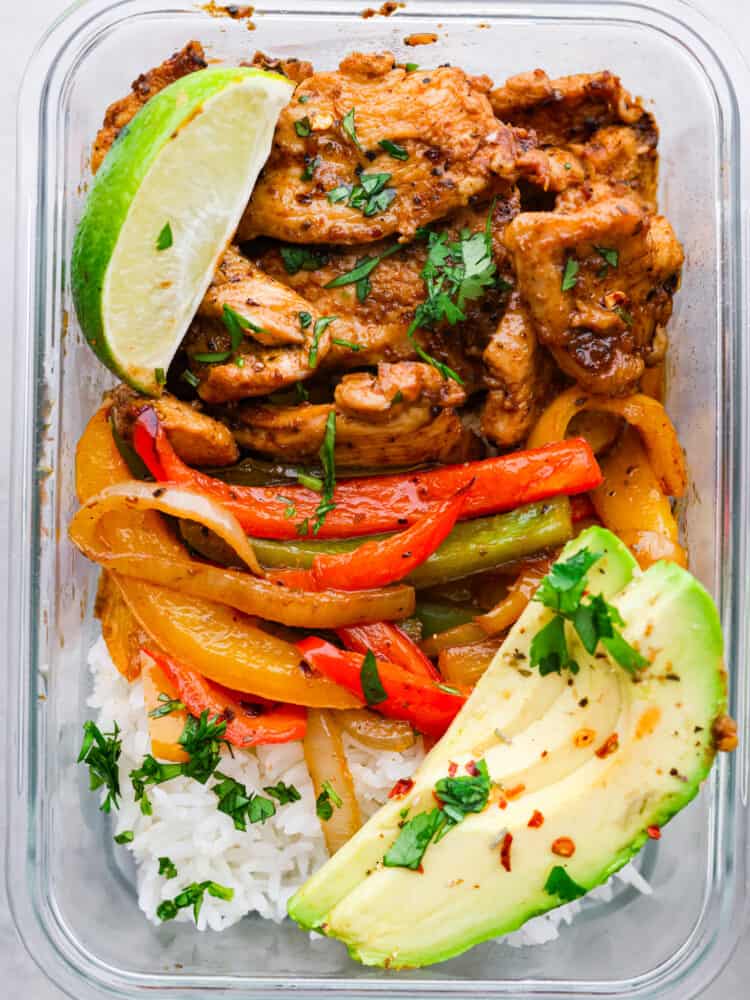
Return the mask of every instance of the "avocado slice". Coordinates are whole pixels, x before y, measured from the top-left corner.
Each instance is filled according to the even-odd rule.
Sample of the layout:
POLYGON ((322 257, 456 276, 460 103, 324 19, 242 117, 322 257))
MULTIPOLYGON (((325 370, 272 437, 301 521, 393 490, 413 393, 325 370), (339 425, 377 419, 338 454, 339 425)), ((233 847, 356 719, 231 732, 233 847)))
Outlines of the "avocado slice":
POLYGON ((642 574, 627 549, 612 533, 593 527, 565 547, 561 562, 583 548, 604 554, 588 571, 587 592, 602 594, 623 616, 622 635, 649 661, 646 667, 630 675, 600 647, 590 656, 567 624, 567 642, 580 671, 546 674, 528 666, 531 641, 553 614, 533 601, 513 629, 457 718, 414 775, 414 785, 404 798, 391 800, 289 901, 289 913, 299 924, 345 941, 352 956, 367 965, 411 967, 443 961, 484 940, 519 928, 526 920, 602 883, 641 849, 651 827, 661 827, 694 797, 714 758, 712 724, 726 710, 720 622, 711 598, 693 576, 672 563, 657 563, 642 574), (481 758, 495 784, 485 809, 470 814, 427 848, 419 870, 383 866, 383 857, 399 835, 404 820, 435 808, 434 784, 455 769, 463 775, 481 758))

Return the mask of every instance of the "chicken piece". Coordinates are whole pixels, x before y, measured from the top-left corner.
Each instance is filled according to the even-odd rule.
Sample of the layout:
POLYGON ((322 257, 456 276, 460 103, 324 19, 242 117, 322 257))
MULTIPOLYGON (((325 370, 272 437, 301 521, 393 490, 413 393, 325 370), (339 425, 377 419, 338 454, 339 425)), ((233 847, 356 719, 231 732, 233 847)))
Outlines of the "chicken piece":
POLYGON ((231 246, 221 263, 183 343, 190 367, 199 381, 198 395, 208 403, 221 403, 270 393, 312 376, 331 348, 331 330, 343 326, 333 314, 329 314, 330 323, 320 323, 326 316, 290 288, 260 270, 231 246), (240 323, 244 337, 234 355, 226 361, 212 362, 201 361, 199 356, 231 354, 232 345, 229 330, 222 318, 225 304, 254 326, 246 327, 240 323))
POLYGON ((658 352, 663 348, 658 334, 671 315, 673 294, 679 283, 684 253, 667 219, 649 214, 639 199, 611 197, 570 213, 522 213, 505 229, 505 242, 514 262, 520 293, 528 308, 541 343, 549 347, 559 367, 588 391, 606 394, 625 393, 633 388, 651 357, 655 339, 658 352), (567 275, 568 290, 561 289, 567 275))
MULTIPOLYGON (((374 258, 393 249, 396 244, 391 239, 361 249, 329 248, 317 267, 289 272, 278 249, 264 250, 254 258, 260 268, 292 288, 324 315, 337 315, 335 338, 346 343, 334 343, 323 365, 326 369, 369 365, 416 358, 415 346, 406 336, 416 307, 425 297, 425 286, 421 274, 426 258, 426 244, 419 239, 381 260, 368 276, 369 291, 361 302, 354 283, 331 289, 325 286, 351 272, 365 258, 374 258)), ((466 309, 467 321, 438 332, 420 330, 415 338, 420 345, 460 374, 468 388, 478 388, 481 383, 481 355, 502 314, 504 296, 496 289, 490 289, 482 298, 468 303, 466 309)), ((504 228, 521 208, 517 190, 508 184, 503 195, 495 199, 491 227, 494 259, 500 273, 512 280, 510 261, 502 239, 504 228)), ((467 207, 456 212, 444 225, 453 240, 462 230, 481 231, 486 227, 489 205, 467 207)))
POLYGON ((108 151, 122 130, 150 98, 170 84, 183 77, 207 66, 202 45, 196 41, 191 41, 158 66, 140 75, 132 84, 131 93, 109 105, 105 113, 103 124, 97 135, 92 147, 91 160, 91 173, 96 173, 108 151))
POLYGON ((125 385, 120 385, 112 393, 112 416, 116 430, 123 440, 131 442, 134 422, 143 410, 150 407, 154 409, 175 451, 190 466, 223 466, 237 461, 239 454, 237 446, 229 429, 224 424, 201 412, 198 404, 186 403, 166 393, 156 399, 141 396, 125 385))
POLYGON ((465 402, 465 393, 456 383, 444 379, 427 364, 409 362, 391 365, 380 364, 377 375, 358 373, 346 374, 336 389, 334 404, 306 404, 294 407, 284 406, 246 405, 237 410, 236 415, 242 425, 235 430, 235 438, 244 447, 291 461, 305 461, 316 457, 323 441, 328 415, 334 408, 336 415, 335 459, 338 465, 352 467, 413 465, 428 461, 461 461, 474 451, 474 437, 464 427, 452 407, 465 402))
POLYGON ((481 426, 483 434, 500 448, 510 448, 525 440, 539 414, 542 405, 549 392, 552 376, 546 352, 539 347, 531 318, 518 293, 514 292, 504 315, 484 352, 485 382, 489 389, 481 414, 481 426))
POLYGON ((279 73, 285 76, 297 84, 303 82, 315 73, 311 62, 293 57, 287 59, 271 57, 258 50, 255 54, 250 65, 255 66, 264 70, 279 73))
POLYGON ((655 212, 657 208, 658 160, 657 150, 658 132, 652 117, 644 114, 635 126, 608 126, 597 131, 586 144, 571 144, 571 152, 584 169, 586 181, 579 186, 571 186, 557 199, 556 208, 560 211, 576 210, 586 204, 614 194, 638 196, 649 211, 655 212))
POLYGON ((220 262, 211 284, 199 308, 199 315, 209 320, 222 321, 225 307, 229 307, 250 324, 242 330, 250 338, 265 346, 299 345, 305 343, 305 333, 300 324, 300 310, 305 311, 308 307, 287 286, 272 280, 234 247, 230 247, 220 262))
POLYGON ((449 67, 410 73, 396 66, 392 53, 368 54, 354 53, 345 59, 337 72, 317 73, 302 82, 278 121, 272 151, 237 232, 240 241, 263 235, 298 243, 363 244, 397 233, 404 242, 411 239, 419 226, 425 226, 479 195, 491 196, 498 182, 517 178, 519 158, 535 144, 532 136, 497 122, 488 99, 489 80, 467 76, 461 69, 449 67), (359 196, 358 208, 347 204, 353 187, 359 196), (380 145, 383 141, 396 144, 389 152, 380 145), (341 198, 327 197, 336 189, 341 198))
POLYGON ((491 92, 490 99, 494 112, 501 121, 534 131, 541 146, 567 147, 574 142, 587 141, 599 128, 616 123, 635 124, 645 113, 641 105, 622 86, 619 78, 606 70, 591 74, 576 74, 551 80, 543 70, 537 69, 510 78, 499 88, 491 92))

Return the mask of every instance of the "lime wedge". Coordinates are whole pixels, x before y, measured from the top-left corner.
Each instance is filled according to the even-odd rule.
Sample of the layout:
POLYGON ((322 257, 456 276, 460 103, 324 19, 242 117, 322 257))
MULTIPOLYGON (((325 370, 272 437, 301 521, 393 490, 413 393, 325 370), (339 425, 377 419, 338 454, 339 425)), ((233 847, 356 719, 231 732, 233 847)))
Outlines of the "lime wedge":
POLYGON ((216 266, 236 228, 270 148, 278 115, 291 96, 293 85, 282 76, 252 68, 207 68, 178 80, 152 98, 120 133, 97 175, 76 234, 72 258, 72 288, 78 318, 87 341, 103 363, 135 389, 158 395, 170 362, 210 282, 216 266))

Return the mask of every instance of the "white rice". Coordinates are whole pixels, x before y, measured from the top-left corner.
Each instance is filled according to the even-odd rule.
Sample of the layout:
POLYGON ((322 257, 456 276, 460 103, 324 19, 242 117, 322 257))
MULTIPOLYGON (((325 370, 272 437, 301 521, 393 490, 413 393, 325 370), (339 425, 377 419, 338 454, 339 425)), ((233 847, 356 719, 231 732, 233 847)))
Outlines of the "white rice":
MULTIPOLYGON (((121 730, 122 750, 120 761, 121 806, 115 817, 115 834, 133 830, 134 840, 126 845, 136 860, 138 903, 150 921, 159 925, 156 909, 163 900, 171 899, 191 883, 210 880, 234 890, 233 900, 227 901, 205 894, 197 924, 198 930, 223 930, 253 911, 278 923, 286 917, 287 900, 306 879, 325 862, 327 854, 315 806, 314 793, 300 743, 263 747, 222 757, 221 770, 256 793, 281 780, 298 788, 301 800, 277 808, 276 814, 264 823, 248 824, 246 833, 235 829, 232 819, 217 809, 217 797, 211 790, 211 780, 204 785, 182 776, 148 789, 153 815, 144 816, 134 798, 129 772, 138 767, 151 748, 141 682, 129 683, 117 672, 101 637, 90 650, 89 665, 93 675, 93 692, 87 703, 98 712, 97 725, 108 732, 116 721, 121 730), (169 857, 179 872, 169 880, 158 874, 159 857, 169 857)), ((370 817, 386 800, 390 789, 399 778, 410 776, 424 756, 421 741, 404 753, 375 752, 345 735, 347 755, 363 817, 370 817)), ((570 924, 580 911, 613 897, 620 882, 649 894, 652 889, 632 864, 627 865, 606 883, 579 899, 528 921, 521 929, 499 940, 515 947, 546 943, 558 937, 560 924, 570 924)), ((179 910, 176 921, 193 922, 192 907, 179 910)))

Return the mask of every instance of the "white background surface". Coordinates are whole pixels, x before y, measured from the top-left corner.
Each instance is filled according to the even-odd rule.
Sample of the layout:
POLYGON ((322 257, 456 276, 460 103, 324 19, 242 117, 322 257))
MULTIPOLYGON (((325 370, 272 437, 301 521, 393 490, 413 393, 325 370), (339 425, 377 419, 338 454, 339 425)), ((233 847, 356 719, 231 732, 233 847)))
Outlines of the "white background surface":
MULTIPOLYGON (((14 332, 11 322, 12 308, 13 241, 15 129, 16 94, 24 67, 38 38, 44 30, 67 6, 66 0, 0 0, 0 53, 3 69, 0 78, 0 217, 3 222, 4 233, 0 245, 0 287, 5 317, 4 338, 9 349, 14 332)), ((54 985, 50 984, 29 958, 14 931, 3 893, 0 897, 0 999, 59 1000, 64 996, 54 985)), ((0 356, 0 569, 0 610, 5 608, 5 568, 7 560, 7 518, 10 388, 8 384, 10 368, 0 356)), ((728 968, 704 995, 704 1000, 743 1000, 750 995, 750 933, 746 934, 728 968)), ((747 0, 693 0, 693 5, 703 9, 721 23, 748 56, 750 52, 750 5, 747 0)), ((0 799, 0 827, 4 835, 4 789, 0 799)), ((5 780, 4 765, 0 770, 0 787, 5 780)), ((133 67, 133 76, 146 67, 133 67)), ((750 109, 746 106, 741 112, 748 114, 750 109)))

